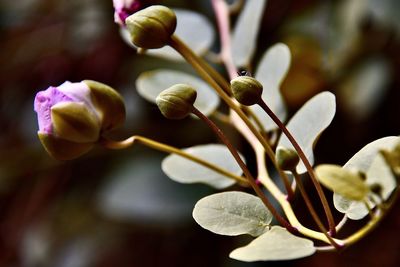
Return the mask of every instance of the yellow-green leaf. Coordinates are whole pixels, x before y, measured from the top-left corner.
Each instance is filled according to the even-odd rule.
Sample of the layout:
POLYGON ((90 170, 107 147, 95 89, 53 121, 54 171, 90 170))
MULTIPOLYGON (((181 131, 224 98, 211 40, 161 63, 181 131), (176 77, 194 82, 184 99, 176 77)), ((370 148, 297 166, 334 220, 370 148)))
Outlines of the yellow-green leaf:
POLYGON ((347 170, 337 165, 324 164, 316 167, 315 170, 318 180, 326 187, 334 192, 339 194, 349 199, 360 201, 365 199, 369 191, 369 188, 362 178, 360 173, 347 170))

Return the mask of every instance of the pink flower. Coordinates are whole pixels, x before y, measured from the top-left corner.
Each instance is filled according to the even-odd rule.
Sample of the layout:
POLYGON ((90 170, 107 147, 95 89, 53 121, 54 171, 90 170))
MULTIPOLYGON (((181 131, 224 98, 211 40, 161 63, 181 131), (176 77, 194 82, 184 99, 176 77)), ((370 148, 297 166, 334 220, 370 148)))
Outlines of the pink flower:
POLYGON ((113 0, 114 9, 115 9, 114 15, 114 19, 116 23, 124 27, 125 25, 125 19, 129 16, 136 12, 144 7, 144 3, 142 3, 146 1, 140 0, 113 0))
POLYGON ((94 81, 85 81, 76 83, 72 83, 68 81, 57 87, 52 86, 45 90, 37 93, 34 102, 34 109, 37 113, 39 126, 38 135, 40 140, 48 153, 57 159, 63 160, 75 158, 89 151, 100 138, 103 133, 113 129, 123 123, 125 116, 125 107, 122 98, 115 90, 108 86, 94 81))

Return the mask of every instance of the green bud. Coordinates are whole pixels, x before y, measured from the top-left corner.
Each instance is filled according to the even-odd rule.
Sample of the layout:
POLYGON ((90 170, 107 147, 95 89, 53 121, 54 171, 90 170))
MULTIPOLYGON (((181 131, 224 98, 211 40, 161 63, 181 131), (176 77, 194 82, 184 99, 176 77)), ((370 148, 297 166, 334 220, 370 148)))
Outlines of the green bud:
POLYGON ((166 118, 171 119, 181 119, 185 117, 190 114, 192 110, 193 104, 196 100, 197 94, 196 90, 190 86, 185 84, 176 84, 167 89, 160 93, 156 99, 157 105, 161 112, 166 118))
POLYGON ((137 12, 130 16, 125 20, 127 28, 130 33, 133 44, 138 47, 147 49, 160 48, 167 44, 171 36, 175 31, 177 22, 175 13, 170 9, 164 6, 158 5, 154 5, 137 12))
POLYGON ((296 151, 292 149, 290 149, 283 147, 278 147, 276 154, 277 163, 279 167, 283 170, 290 171, 295 171, 297 166, 299 162, 299 157, 296 151))
POLYGON ((38 132, 39 139, 47 152, 54 158, 58 160, 69 160, 74 159, 88 152, 94 145, 94 143, 78 143, 62 139, 59 138, 51 134, 38 132))
POLYGON ((54 105, 51 109, 51 113, 55 135, 62 139, 69 141, 80 143, 96 142, 98 140, 101 126, 100 122, 94 113, 89 110, 84 103, 74 102, 61 102, 54 105))
POLYGON ((263 88, 262 84, 252 77, 248 76, 239 76, 232 80, 231 81, 231 89, 234 96, 238 102, 244 105, 249 106, 256 104, 260 99, 262 94, 263 88))
POLYGON ((86 80, 83 82, 89 87, 90 91, 90 95, 94 106, 100 117, 102 123, 101 128, 103 132, 108 131, 117 127, 118 127, 124 123, 126 114, 124 102, 120 94, 112 88, 102 83, 96 81, 86 80))

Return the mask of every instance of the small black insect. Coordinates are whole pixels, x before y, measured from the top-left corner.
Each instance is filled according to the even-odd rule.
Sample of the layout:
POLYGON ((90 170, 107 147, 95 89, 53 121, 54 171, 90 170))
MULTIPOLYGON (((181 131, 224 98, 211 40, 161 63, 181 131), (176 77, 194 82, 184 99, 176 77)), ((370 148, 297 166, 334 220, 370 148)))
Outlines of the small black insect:
POLYGON ((238 76, 252 76, 250 72, 245 70, 240 70, 237 72, 238 76))

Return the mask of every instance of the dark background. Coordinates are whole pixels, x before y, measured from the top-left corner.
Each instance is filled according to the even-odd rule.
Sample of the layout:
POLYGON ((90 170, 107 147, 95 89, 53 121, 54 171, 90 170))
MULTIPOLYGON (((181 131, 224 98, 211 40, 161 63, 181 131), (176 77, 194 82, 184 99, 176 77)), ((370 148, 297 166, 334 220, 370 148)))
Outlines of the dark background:
MULTIPOLYGON (((340 253, 322 253, 303 259, 287 262, 242 263, 228 258, 229 251, 249 241, 246 237, 235 238, 215 235, 199 227, 191 217, 191 209, 198 199, 215 191, 201 185, 181 185, 171 181, 163 175, 159 165, 164 155, 143 147, 136 147, 123 151, 108 151, 98 147, 82 158, 68 162, 57 162, 46 154, 37 137, 37 125, 33 107, 35 93, 51 85, 56 86, 65 81, 97 80, 115 87, 125 98, 128 114, 126 125, 114 133, 114 138, 123 138, 135 133, 180 147, 218 141, 201 123, 189 119, 177 122, 166 121, 155 107, 139 97, 135 90, 135 79, 140 72, 161 66, 175 68, 178 64, 145 56, 139 56, 123 42, 113 21, 112 1, 80 0, 25 0, 17 1, 1 0, 0 8, 0 266, 36 266, 69 267, 92 266, 99 267, 124 266, 323 266, 400 266, 400 207, 396 205, 379 227, 360 242, 340 253), (120 192, 122 186, 116 182, 127 178, 136 177, 129 185, 133 192, 123 195, 125 199, 114 199, 110 192, 120 192), (123 205, 121 209, 115 208, 114 203, 123 205)), ((322 59, 336 43, 336 39, 327 36, 328 50, 317 36, 292 29, 286 26, 298 16, 304 16, 321 4, 327 5, 322 16, 329 22, 321 26, 324 33, 329 33, 335 24, 332 18, 340 1, 308 1, 270 0, 267 5, 258 42, 259 47, 254 63, 266 48, 279 41, 286 42, 294 53, 292 67, 282 89, 291 114, 312 95, 324 89, 338 94, 338 112, 330 128, 322 135, 316 148, 317 161, 343 164, 364 145, 381 137, 399 134, 400 124, 399 36, 396 27, 384 25, 367 15, 359 26, 359 41, 340 68, 340 75, 334 75, 323 68, 322 59), (390 75, 382 99, 367 117, 357 118, 343 103, 340 89, 342 84, 366 58, 378 54, 388 63, 390 75), (305 74, 309 79, 301 79, 305 74)), ((203 13, 215 24, 208 1, 165 1, 166 5, 183 7, 203 13)), ((250 150, 239 136, 236 141, 244 152, 250 150)), ((400 12, 398 5, 394 4, 390 16, 400 12)), ((301 215, 304 207, 300 204, 296 209, 301 215)), ((311 223, 305 212, 304 223, 311 223)), ((360 225, 352 224, 348 230, 360 225)))

